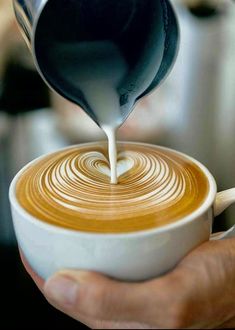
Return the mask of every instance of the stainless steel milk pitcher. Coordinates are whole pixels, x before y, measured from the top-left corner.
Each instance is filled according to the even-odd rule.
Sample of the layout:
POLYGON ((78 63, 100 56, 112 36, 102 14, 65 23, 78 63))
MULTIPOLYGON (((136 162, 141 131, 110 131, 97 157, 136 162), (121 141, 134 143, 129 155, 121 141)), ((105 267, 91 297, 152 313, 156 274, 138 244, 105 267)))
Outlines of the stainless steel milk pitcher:
POLYGON ((169 0, 49 0, 13 0, 16 17, 31 50, 37 69, 47 84, 65 98, 79 105, 99 124, 99 120, 92 105, 87 98, 86 87, 90 79, 94 79, 95 75, 99 76, 98 83, 105 74, 108 82, 111 78, 120 101, 120 113, 123 123, 137 101, 159 85, 166 77, 170 71, 175 61, 179 44, 179 29, 175 13, 169 0), (118 80, 113 76, 118 72, 118 80), (120 69, 112 71, 115 67, 120 69))

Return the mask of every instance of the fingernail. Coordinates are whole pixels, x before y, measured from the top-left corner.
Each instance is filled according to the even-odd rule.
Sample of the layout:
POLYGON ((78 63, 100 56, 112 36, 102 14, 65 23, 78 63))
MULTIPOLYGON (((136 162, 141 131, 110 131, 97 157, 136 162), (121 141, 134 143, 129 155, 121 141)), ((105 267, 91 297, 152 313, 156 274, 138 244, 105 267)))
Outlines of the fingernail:
POLYGON ((50 299, 54 301, 56 303, 61 306, 65 306, 69 307, 73 306, 76 302, 78 293, 79 286, 77 282, 74 280, 70 278, 60 275, 55 275, 47 281, 44 288, 46 296, 50 299))

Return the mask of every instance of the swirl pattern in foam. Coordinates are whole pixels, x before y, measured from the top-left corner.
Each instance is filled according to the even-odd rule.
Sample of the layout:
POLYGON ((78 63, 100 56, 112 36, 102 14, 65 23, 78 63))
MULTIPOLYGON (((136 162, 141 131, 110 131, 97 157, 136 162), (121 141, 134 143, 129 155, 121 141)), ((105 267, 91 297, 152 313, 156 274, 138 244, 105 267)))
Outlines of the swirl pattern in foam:
POLYGON ((140 231, 165 225, 179 220, 196 210, 208 196, 209 184, 206 176, 198 166, 188 159, 172 151, 149 145, 139 144, 118 144, 118 169, 119 185, 110 185, 110 173, 106 143, 95 143, 69 148, 44 157, 30 165, 23 173, 17 183, 16 192, 19 203, 26 211, 40 220, 53 225, 85 232, 120 233, 140 231))

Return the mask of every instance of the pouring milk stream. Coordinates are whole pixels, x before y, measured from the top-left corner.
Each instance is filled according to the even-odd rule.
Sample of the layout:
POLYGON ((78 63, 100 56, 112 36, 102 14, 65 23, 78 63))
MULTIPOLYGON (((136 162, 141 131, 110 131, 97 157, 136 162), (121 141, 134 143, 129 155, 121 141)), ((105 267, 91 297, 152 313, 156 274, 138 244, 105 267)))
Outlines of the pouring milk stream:
POLYGON ((105 133, 108 139, 109 151, 109 156, 111 183, 118 184, 117 171, 117 157, 116 134, 117 129, 122 123, 122 118, 120 106, 120 98, 117 92, 118 86, 124 78, 127 72, 128 67, 117 46, 113 43, 107 41, 103 42, 81 43, 77 46, 71 45, 65 49, 60 45, 50 50, 50 56, 54 58, 54 62, 57 67, 63 67, 64 73, 64 77, 69 80, 73 80, 73 84, 82 92, 89 105, 93 110, 98 123, 105 133), (55 56, 62 53, 67 55, 65 61, 63 57, 55 56), (75 61, 78 55, 79 61, 75 61), (67 60, 69 57, 71 60, 67 60))

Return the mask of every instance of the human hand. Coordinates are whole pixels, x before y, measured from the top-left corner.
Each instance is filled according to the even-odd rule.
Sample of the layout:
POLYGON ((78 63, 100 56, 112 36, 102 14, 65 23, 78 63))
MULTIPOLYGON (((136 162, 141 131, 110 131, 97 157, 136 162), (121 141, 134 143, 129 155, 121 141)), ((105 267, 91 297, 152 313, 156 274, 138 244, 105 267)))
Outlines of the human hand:
POLYGON ((156 279, 140 283, 126 283, 116 281, 96 273, 72 270, 64 270, 54 275, 45 283, 35 275, 24 260, 26 268, 46 298, 53 306, 92 328, 105 329, 158 328, 173 329, 202 328, 235 328, 235 238, 221 241, 213 241, 205 243, 190 253, 173 271, 166 275, 156 279))

